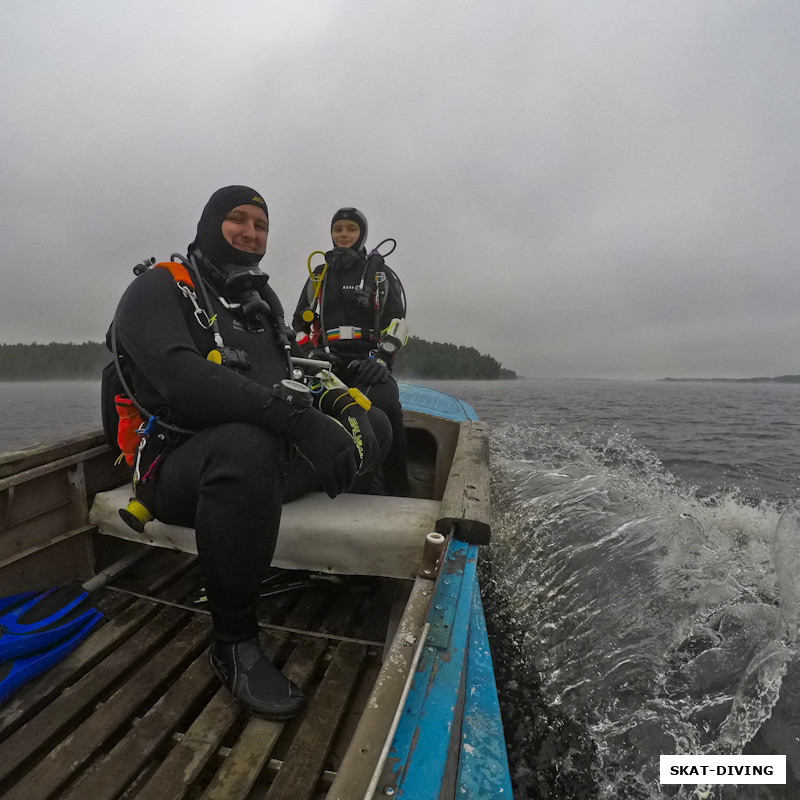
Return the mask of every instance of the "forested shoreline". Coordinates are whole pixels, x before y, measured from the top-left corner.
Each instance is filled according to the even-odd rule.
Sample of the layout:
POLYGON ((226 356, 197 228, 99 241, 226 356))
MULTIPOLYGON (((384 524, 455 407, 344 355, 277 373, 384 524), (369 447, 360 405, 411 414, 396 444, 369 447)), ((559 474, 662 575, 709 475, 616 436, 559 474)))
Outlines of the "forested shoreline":
MULTIPOLYGON (((110 361, 110 354, 104 343, 95 342, 73 343, 51 343, 45 344, 0 344, 0 381, 64 380, 99 380, 102 368, 110 361)), ((502 367, 499 361, 470 347, 426 341, 412 336, 405 348, 400 352, 395 367, 395 376, 403 378, 455 379, 480 379, 491 380, 516 378, 516 373, 502 367)))
POLYGON ((503 368, 500 362, 488 355, 480 354, 474 347, 426 341, 417 337, 410 337, 408 342, 398 355, 394 371, 398 377, 438 379, 484 379, 491 380, 517 378, 515 371, 503 368))
POLYGON ((0 380, 8 381, 61 380, 99 380, 102 369, 110 360, 110 354, 105 344, 96 342, 72 343, 58 343, 52 342, 48 344, 0 344, 0 380))
POLYGON ((722 378, 718 377, 706 378, 671 378, 669 377, 658 379, 664 382, 713 382, 736 383, 800 383, 800 375, 790 374, 773 377, 735 378, 722 378))

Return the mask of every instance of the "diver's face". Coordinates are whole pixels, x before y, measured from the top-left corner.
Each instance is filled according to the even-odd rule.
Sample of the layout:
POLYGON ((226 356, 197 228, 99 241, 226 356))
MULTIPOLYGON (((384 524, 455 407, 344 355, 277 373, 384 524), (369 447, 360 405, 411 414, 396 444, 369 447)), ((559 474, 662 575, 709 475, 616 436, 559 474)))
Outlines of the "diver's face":
POLYGON ((236 207, 229 212, 221 226, 222 233, 227 242, 235 248, 250 253, 265 254, 268 231, 268 220, 264 209, 255 205, 245 204, 236 207))
POLYGON ((338 247, 352 247, 358 239, 360 234, 360 227, 356 222, 349 220, 337 220, 332 227, 331 234, 334 245, 338 247))

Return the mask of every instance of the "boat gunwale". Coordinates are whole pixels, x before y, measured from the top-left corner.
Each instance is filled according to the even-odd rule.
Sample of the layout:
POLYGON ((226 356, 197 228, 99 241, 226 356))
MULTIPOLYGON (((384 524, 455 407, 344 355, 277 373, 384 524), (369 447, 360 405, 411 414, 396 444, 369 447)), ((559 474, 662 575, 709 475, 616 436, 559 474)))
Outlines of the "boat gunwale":
MULTIPOLYGON (((0 492, 13 493, 16 487, 46 475, 60 471, 67 471, 79 464, 85 465, 90 461, 111 453, 101 430, 95 430, 53 444, 0 455, 0 492), (53 455, 59 455, 56 460, 52 461, 53 455)), ((459 422, 438 417, 420 410, 404 410, 404 420, 408 428, 427 431, 433 435, 437 448, 437 472, 441 467, 440 456, 448 462, 448 477, 452 471, 452 462, 458 448, 458 438, 472 427, 473 421, 459 422), (437 428, 451 433, 437 432, 437 428), (459 431, 456 436, 451 435, 454 430, 459 431)), ((287 627, 265 625, 285 635, 302 636, 306 634, 335 641, 351 642, 378 649, 386 645, 386 653, 398 642, 399 630, 392 638, 391 644, 365 640, 357 640, 344 636, 329 636, 287 627)), ((75 529, 63 535, 62 539, 74 538, 82 540, 92 536, 92 525, 81 529, 75 529)), ((99 472, 116 475, 118 486, 127 482, 122 469, 107 470, 107 465, 99 472)), ((90 500, 96 488, 94 484, 106 477, 94 480, 91 486, 85 488, 90 500)), ((401 706, 389 714, 389 724, 396 714, 402 714, 403 710, 401 706)), ((97 568, 94 557, 90 555, 90 566, 93 571, 97 568)), ((126 592, 122 587, 109 586, 110 591, 126 592)), ((437 488, 443 495, 447 487, 440 483, 437 488)), ((339 773, 330 779, 334 788, 339 773)), ((170 604, 155 598, 147 598, 157 603, 170 604)), ((42 549, 46 551, 54 542, 47 542, 42 549)), ((433 588, 433 580, 419 578, 426 581, 433 588)), ((177 603, 170 603, 181 608, 187 608, 177 603)), ((376 774, 374 768, 367 777, 376 774)), ((405 678, 410 679, 413 673, 408 673, 405 678)), ((454 730, 450 735, 457 736, 458 732, 454 730)), ((348 757, 346 753, 342 766, 348 757)), ((351 740, 351 749, 355 739, 351 740)), ((453 756, 452 747, 449 755, 453 756)), ((135 595, 142 598, 146 595, 135 595)), ((188 609, 195 612, 199 609, 188 609)), ((144 547, 148 545, 133 545, 144 547)), ((432 588, 428 594, 433 594, 432 588)))

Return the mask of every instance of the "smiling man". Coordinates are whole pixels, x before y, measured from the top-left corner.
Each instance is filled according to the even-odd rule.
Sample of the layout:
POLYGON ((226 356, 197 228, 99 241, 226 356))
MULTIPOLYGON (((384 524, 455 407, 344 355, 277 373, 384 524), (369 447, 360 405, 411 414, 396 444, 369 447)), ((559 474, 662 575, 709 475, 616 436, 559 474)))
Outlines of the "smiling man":
POLYGON ((124 293, 108 338, 121 360, 121 379, 144 421, 143 434, 129 449, 135 495, 154 517, 166 523, 194 527, 213 626, 210 665, 237 700, 256 715, 278 719, 290 718, 303 707, 303 693, 271 663, 259 643, 257 613, 260 583, 274 553, 284 499, 320 486, 332 497, 352 487, 357 471, 356 444, 366 469, 380 448, 372 426, 381 424, 384 455, 391 435, 388 421, 378 412, 349 407, 345 418, 316 409, 307 387, 291 379, 287 335, 279 300, 258 266, 267 248, 268 210, 261 194, 246 186, 227 186, 214 193, 203 210, 188 255, 141 272, 124 293), (358 444, 348 424, 351 418, 357 421, 358 444))
POLYGON ((268 219, 264 207, 248 204, 244 204, 235 207, 227 215, 221 226, 222 233, 227 242, 236 249, 241 251, 261 254, 265 253, 268 230, 268 219))

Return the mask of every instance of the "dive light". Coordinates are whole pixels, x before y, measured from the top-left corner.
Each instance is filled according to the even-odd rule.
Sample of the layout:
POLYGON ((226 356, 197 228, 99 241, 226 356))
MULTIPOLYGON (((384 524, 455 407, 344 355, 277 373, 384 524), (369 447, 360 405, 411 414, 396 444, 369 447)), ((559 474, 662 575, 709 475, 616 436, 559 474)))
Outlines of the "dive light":
POLYGON ((405 319, 393 318, 382 335, 380 340, 378 349, 388 355, 395 355, 406 343, 408 336, 408 327, 405 319))

